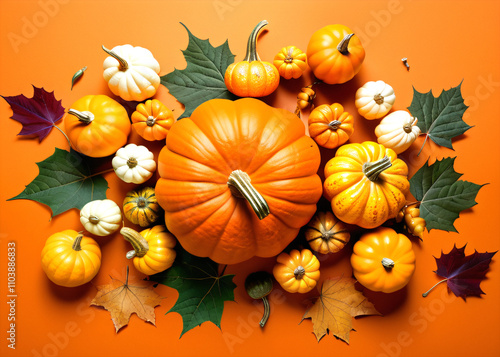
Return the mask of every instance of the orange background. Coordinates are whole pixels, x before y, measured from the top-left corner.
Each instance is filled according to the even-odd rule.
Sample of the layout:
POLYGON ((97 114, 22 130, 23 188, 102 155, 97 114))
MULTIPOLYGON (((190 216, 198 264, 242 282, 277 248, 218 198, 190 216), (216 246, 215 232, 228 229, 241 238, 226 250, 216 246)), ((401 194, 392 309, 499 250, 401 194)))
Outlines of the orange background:
MULTIPOLYGON (((313 335, 311 320, 300 321, 312 294, 298 296, 285 293, 277 285, 270 299, 272 316, 263 330, 257 324, 262 312, 262 303, 253 303, 242 286, 246 275, 258 269, 271 270, 275 259, 256 259, 226 268, 227 273, 235 274, 235 302, 226 302, 222 319, 222 333, 214 324, 207 322, 179 337, 183 326, 180 314, 165 314, 177 300, 177 291, 160 285, 156 291, 167 298, 156 309, 156 327, 132 315, 129 325, 116 334, 108 311, 87 305, 97 292, 93 284, 73 289, 60 288, 48 281, 40 266, 40 252, 47 236, 64 229, 80 229, 77 210, 71 210, 50 220, 50 210, 41 204, 28 200, 5 201, 21 192, 39 173, 36 164, 54 153, 54 147, 69 149, 64 138, 56 129, 40 144, 37 139, 16 136, 22 126, 10 118, 12 112, 5 100, 0 100, 0 148, 2 164, 0 178, 0 355, 5 356, 121 356, 138 355, 211 356, 299 355, 388 356, 498 356, 500 352, 500 270, 496 255, 481 286, 486 295, 464 299, 455 298, 442 284, 425 299, 420 295, 438 281, 434 257, 467 243, 466 253, 492 251, 500 249, 498 226, 498 201, 500 197, 500 154, 498 149, 500 86, 500 28, 498 24, 500 1, 257 1, 249 0, 163 1, 1 0, 0 5, 0 94, 5 96, 32 95, 32 85, 53 91, 66 109, 81 96, 89 94, 111 94, 102 78, 103 45, 109 48, 126 43, 149 48, 161 64, 161 76, 186 65, 180 49, 187 48, 188 36, 180 21, 198 38, 210 38, 212 45, 218 46, 228 39, 231 50, 239 61, 244 55, 248 34, 261 19, 269 20, 267 30, 259 37, 258 50, 261 58, 270 62, 281 47, 293 44, 304 50, 313 31, 328 24, 341 23, 351 27, 363 42, 367 54, 361 72, 344 86, 320 86, 315 104, 339 102, 355 116, 355 132, 350 141, 374 140, 375 121, 369 122, 357 115, 354 105, 354 95, 357 88, 369 80, 383 80, 394 86, 397 97, 394 109, 404 109, 410 105, 414 87, 421 92, 432 90, 435 95, 462 82, 462 92, 468 107, 463 119, 474 127, 453 141, 454 151, 427 144, 421 156, 415 155, 423 141, 423 136, 402 156, 409 165, 412 174, 429 159, 457 156, 455 170, 464 174, 462 179, 485 185, 479 192, 476 206, 463 212, 455 223, 459 234, 434 230, 424 236, 423 243, 413 242, 418 264, 413 279, 403 291, 388 295, 366 291, 367 295, 383 315, 355 319, 349 345, 329 335, 318 343, 313 335), (7 244, 13 240, 17 247, 16 350, 7 349, 7 244), (80 82, 70 91, 71 76, 83 66, 89 66, 80 82), (411 69, 408 73, 400 60, 407 56, 411 69)), ((94 285, 108 284, 110 276, 124 278, 128 246, 119 234, 106 238, 97 238, 103 249, 103 263, 94 285)), ((273 106, 294 110, 296 95, 302 86, 311 83, 310 75, 301 79, 281 82, 278 91, 264 100, 273 106)), ((322 259, 322 278, 350 275, 349 254, 351 247, 347 247, 341 254, 322 259)), ((108 197, 119 203, 131 187, 109 173, 104 176, 109 184, 108 197)), ((161 85, 156 96, 179 115, 184 109, 161 85)), ((131 134, 130 142, 145 143, 137 134, 131 134)), ((147 144, 157 153, 163 143, 147 144)), ((332 155, 332 151, 322 150, 325 159, 332 155)), ((143 277, 130 269, 134 279, 143 277)))

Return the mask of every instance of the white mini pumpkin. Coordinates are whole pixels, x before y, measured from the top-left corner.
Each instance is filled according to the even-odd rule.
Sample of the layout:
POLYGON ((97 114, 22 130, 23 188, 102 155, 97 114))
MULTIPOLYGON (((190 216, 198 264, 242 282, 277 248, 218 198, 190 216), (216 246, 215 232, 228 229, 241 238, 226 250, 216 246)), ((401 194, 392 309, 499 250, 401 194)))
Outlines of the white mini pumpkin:
POLYGON ((384 117, 375 129, 375 133, 378 143, 383 145, 387 148, 392 148, 398 155, 406 150, 407 150, 420 134, 420 129, 417 125, 417 118, 412 117, 409 112, 402 110, 398 110, 384 117))
POLYGON ((95 200, 87 203, 80 211, 80 221, 88 232, 100 236, 106 236, 112 234, 120 228, 122 223, 122 216, 120 208, 115 202, 109 199, 105 199, 103 200, 95 200))
POLYGON ((370 120, 382 118, 391 110, 396 98, 393 88, 385 82, 379 80, 377 81, 371 81, 366 83, 357 90, 355 97, 355 105, 358 110, 358 113, 366 119, 370 120))
POLYGON ((104 71, 103 76, 112 92, 116 95, 127 101, 142 101, 153 96, 156 92, 160 83, 159 71, 160 73, 160 65, 149 50, 145 48, 137 46, 136 47, 128 45, 116 46, 110 51, 103 46, 104 51, 110 55, 104 60, 103 67, 104 71))
POLYGON ((149 149, 144 146, 131 143, 119 149, 116 153, 112 161, 112 165, 118 177, 128 183, 140 184, 145 182, 150 178, 151 178, 156 169, 156 164, 153 153, 149 149))

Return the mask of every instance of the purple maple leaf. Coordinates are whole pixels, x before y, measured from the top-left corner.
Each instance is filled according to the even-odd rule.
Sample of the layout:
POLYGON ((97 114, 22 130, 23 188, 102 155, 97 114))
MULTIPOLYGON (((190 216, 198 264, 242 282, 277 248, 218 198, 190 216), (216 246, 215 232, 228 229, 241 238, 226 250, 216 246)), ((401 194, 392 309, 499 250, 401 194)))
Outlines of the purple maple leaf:
POLYGON ((433 286, 430 290, 423 294, 424 298, 436 285, 446 281, 448 287, 457 297, 461 297, 465 300, 467 296, 479 296, 485 293, 481 290, 480 285, 485 276, 492 258, 497 252, 478 253, 476 249, 472 255, 465 256, 465 247, 459 248, 455 247, 447 254, 441 252, 441 258, 435 258, 437 266, 436 274, 441 277, 445 278, 433 286))
POLYGON ((28 98, 22 94, 17 96, 1 96, 6 100, 13 110, 13 114, 11 118, 21 123, 23 127, 17 135, 34 135, 38 136, 40 142, 49 134, 57 121, 61 120, 64 114, 64 109, 61 104, 61 100, 57 101, 54 96, 53 92, 48 92, 44 89, 33 86, 34 93, 32 98, 28 98))

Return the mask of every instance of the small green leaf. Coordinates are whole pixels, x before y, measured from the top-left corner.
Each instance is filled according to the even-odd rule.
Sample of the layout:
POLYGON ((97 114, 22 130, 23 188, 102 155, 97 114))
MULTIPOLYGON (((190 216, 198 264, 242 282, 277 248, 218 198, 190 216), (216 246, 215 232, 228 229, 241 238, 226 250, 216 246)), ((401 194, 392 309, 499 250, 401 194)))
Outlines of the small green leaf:
POLYGON ((181 23, 187 30, 189 37, 189 42, 186 50, 182 51, 186 60, 187 64, 186 68, 182 70, 174 69, 174 71, 161 77, 161 84, 167 87, 170 93, 180 102, 185 106, 185 110, 178 119, 190 116, 194 109, 204 102, 216 98, 233 99, 237 98, 228 90, 224 82, 224 76, 226 68, 234 61, 234 57, 229 48, 227 39, 225 43, 215 48, 210 44, 209 40, 201 40, 194 36, 185 25, 181 23))
POLYGON ((79 70, 73 75, 71 85, 71 90, 72 90, 74 85, 77 81, 83 74, 87 68, 87 65, 79 70))
POLYGON ((458 217, 460 212, 476 205, 475 199, 479 190, 483 185, 478 185, 467 181, 457 180, 463 175, 458 173, 453 169, 455 158, 444 158, 442 161, 438 160, 433 164, 429 166, 427 161, 410 179, 410 190, 412 194, 420 203, 420 217, 425 218, 427 230, 436 229, 457 232, 453 224, 458 217))
POLYGON ((225 301, 234 301, 234 290, 236 287, 232 280, 234 275, 227 275, 219 274, 218 269, 218 264, 207 258, 202 258, 194 256, 181 249, 178 249, 178 254, 173 266, 162 273, 156 274, 150 277, 150 280, 160 283, 178 290, 179 295, 175 305, 166 313, 177 312, 182 316, 183 322, 183 328, 180 337, 188 331, 206 321, 212 321, 219 329, 225 301))
POLYGON ((464 104, 464 100, 461 93, 461 83, 457 86, 446 91, 444 89, 438 97, 434 97, 432 91, 425 93, 420 93, 414 87, 414 93, 412 103, 408 108, 412 115, 418 119, 418 126, 423 134, 427 134, 428 137, 438 145, 453 149, 451 139, 462 134, 472 127, 462 120, 463 115, 468 107, 464 104))
POLYGON ((73 208, 81 209, 87 203, 93 200, 105 199, 108 186, 107 181, 100 175, 91 173, 89 166, 84 157, 72 150, 71 152, 56 148, 54 154, 43 161, 37 163, 39 170, 39 174, 31 183, 27 185, 23 192, 8 200, 25 199, 32 200, 49 206, 52 211, 52 217, 73 208))

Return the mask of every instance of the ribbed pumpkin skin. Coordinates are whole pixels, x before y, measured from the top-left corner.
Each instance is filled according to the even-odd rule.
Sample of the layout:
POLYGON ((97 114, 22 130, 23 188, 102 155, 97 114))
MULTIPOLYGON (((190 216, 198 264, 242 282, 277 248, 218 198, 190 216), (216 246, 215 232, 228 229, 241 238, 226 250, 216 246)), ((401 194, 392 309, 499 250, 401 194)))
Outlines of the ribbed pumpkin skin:
POLYGON ((328 84, 339 84, 347 82, 357 74, 365 58, 365 51, 358 37, 355 34, 351 39, 348 46, 348 54, 343 55, 336 48, 346 35, 354 32, 346 26, 339 24, 334 25, 328 25, 318 30, 312 35, 307 48, 307 61, 315 76, 321 80, 328 84))
POLYGON ((244 98, 234 101, 216 99, 208 101, 198 107, 189 118, 184 118, 173 125, 158 159, 158 171, 160 175, 156 188, 156 194, 158 201, 165 211, 165 220, 167 227, 176 237, 182 246, 192 254, 210 258, 218 263, 233 264, 247 260, 254 256, 269 257, 279 254, 296 236, 300 228, 307 223, 316 211, 316 204, 322 193, 321 180, 316 173, 320 163, 320 154, 316 143, 309 137, 304 135, 305 127, 300 119, 288 111, 272 108, 258 99, 244 98), (251 183, 267 202, 271 213, 260 221, 245 199, 233 196, 227 184, 228 176, 237 168, 250 175, 251 183))
POLYGON ((129 191, 126 196, 123 203, 123 210, 125 217, 133 223, 141 226, 142 227, 148 227, 158 220, 162 211, 162 210, 157 201, 154 188, 149 187, 145 187, 141 189, 129 191))
POLYGON ((236 63, 230 64, 226 70, 224 80, 229 91, 238 96, 243 97, 261 97, 269 95, 276 90, 279 84, 279 80, 280 76, 278 70, 271 63, 263 61, 241 61, 236 63))
POLYGON ((378 143, 367 141, 368 142, 346 144, 338 148, 334 157, 327 162, 325 167, 324 195, 331 203, 333 212, 338 219, 350 224, 354 224, 367 229, 376 228, 389 219, 394 218, 406 203, 406 195, 409 191, 408 168, 405 162, 397 158, 397 154, 391 149, 386 148, 378 143), (375 162, 384 158, 388 157, 392 165, 381 173, 375 182, 370 181, 363 171, 364 164, 375 162))

